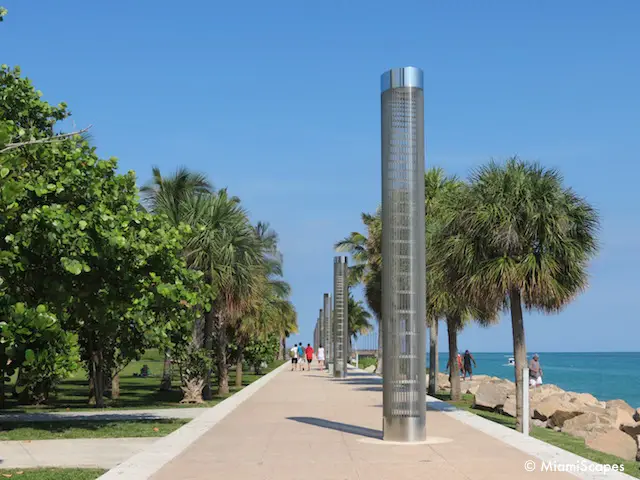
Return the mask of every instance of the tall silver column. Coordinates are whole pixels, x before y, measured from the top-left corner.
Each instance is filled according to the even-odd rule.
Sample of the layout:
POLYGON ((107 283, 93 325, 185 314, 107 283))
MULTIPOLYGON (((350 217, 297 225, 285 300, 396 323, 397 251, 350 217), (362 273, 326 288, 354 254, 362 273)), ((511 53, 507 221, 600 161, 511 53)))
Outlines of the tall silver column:
POLYGON ((343 378, 347 375, 348 347, 348 297, 347 266, 347 257, 337 255, 334 259, 334 291, 333 295, 334 309, 333 307, 334 319, 333 323, 334 329, 334 377, 343 378))
POLYGON ((326 352, 326 350, 325 337, 324 339, 325 331, 324 318, 323 309, 319 309, 319 315, 317 323, 318 325, 318 330, 319 340, 318 342, 319 346, 323 346, 326 352))
POLYGON ((383 334, 383 438, 388 441, 411 442, 426 440, 426 342, 425 321, 426 301, 425 268, 424 118, 423 71, 414 67, 404 67, 385 72, 381 78, 382 142, 382 310, 383 334))
POLYGON ((326 342, 325 347, 326 364, 330 374, 333 373, 333 338, 332 313, 331 298, 330 294, 326 293, 323 296, 323 308, 325 327, 326 328, 325 335, 326 342))

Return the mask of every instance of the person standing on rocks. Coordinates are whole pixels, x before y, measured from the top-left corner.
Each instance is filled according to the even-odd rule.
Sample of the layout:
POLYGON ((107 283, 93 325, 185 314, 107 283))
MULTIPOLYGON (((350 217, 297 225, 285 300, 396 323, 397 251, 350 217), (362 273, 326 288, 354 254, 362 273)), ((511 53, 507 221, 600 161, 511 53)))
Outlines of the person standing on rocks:
POLYGON ((535 387, 541 385, 542 385, 542 370, 540 365, 539 358, 538 354, 534 354, 534 355, 529 365, 529 370, 530 378, 529 382, 531 387, 535 387))
POLYGON ((473 372, 471 364, 475 367, 477 367, 476 361, 470 352, 467 349, 464 354, 463 361, 464 372, 463 375, 463 380, 465 379, 467 374, 469 374, 469 379, 473 381, 473 372))

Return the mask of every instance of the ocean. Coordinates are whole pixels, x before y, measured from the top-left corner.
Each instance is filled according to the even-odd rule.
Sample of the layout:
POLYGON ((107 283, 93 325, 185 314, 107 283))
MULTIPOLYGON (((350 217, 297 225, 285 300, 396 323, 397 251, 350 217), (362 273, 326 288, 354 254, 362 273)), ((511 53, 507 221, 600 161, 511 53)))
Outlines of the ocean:
MULTIPOLYGON (((539 354, 544 376, 543 382, 554 384, 565 390, 569 391, 590 393, 600 400, 622 399, 635 408, 640 407, 640 352, 582 353, 553 353, 535 352, 539 354)), ((514 380, 514 369, 508 365, 509 353, 472 353, 477 363, 474 374, 484 374, 514 380)), ((439 358, 439 369, 444 373, 449 353, 440 353, 439 358)), ((534 352, 527 356, 530 359, 534 352)), ((427 367, 429 360, 427 355, 427 367)))

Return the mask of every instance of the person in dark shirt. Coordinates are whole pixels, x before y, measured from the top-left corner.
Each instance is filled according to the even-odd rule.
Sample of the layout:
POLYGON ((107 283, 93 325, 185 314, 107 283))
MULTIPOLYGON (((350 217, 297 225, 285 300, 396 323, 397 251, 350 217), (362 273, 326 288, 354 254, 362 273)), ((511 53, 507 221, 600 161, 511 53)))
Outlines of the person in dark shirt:
POLYGON ((467 374, 469 374, 469 379, 473 381, 473 372, 471 364, 473 363, 473 367, 477 367, 476 361, 470 352, 466 350, 463 357, 463 366, 464 370, 463 379, 465 379, 467 374))

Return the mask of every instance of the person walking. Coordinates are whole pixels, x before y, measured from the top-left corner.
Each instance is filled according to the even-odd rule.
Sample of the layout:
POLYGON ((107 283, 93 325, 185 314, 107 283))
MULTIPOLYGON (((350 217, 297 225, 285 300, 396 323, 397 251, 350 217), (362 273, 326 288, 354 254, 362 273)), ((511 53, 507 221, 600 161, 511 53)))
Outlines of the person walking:
POLYGON ((471 365, 472 362, 474 367, 477 367, 476 361, 470 352, 467 349, 464 354, 463 361, 463 369, 464 367, 463 376, 463 381, 466 377, 467 373, 469 374, 469 379, 473 381, 473 371, 471 365))
POLYGON ((325 366, 325 350, 322 344, 320 344, 317 353, 317 357, 319 368, 319 370, 324 370, 325 366))
POLYGON ((539 355, 535 353, 529 365, 530 380, 529 381, 531 387, 535 387, 541 385, 542 385, 542 369, 539 360, 539 355))
POLYGON ((305 350, 306 357, 308 369, 310 372, 313 358, 313 355, 314 351, 310 344, 308 344, 305 350))
POLYGON ((297 368, 298 360, 298 352, 297 345, 293 344, 295 345, 290 349, 291 365, 291 371, 293 371, 297 368))
MULTIPOLYGON (((456 360, 457 366, 461 379, 463 379, 464 372, 462 358, 460 354, 461 353, 457 353, 456 360)), ((450 362, 448 361, 446 366, 446 370, 450 372, 449 367, 450 369, 450 362)), ((449 382, 451 382, 451 373, 449 373, 449 382)))
POLYGON ((303 343, 298 343, 298 354, 299 362, 298 369, 304 370, 305 350, 302 344, 303 343))

